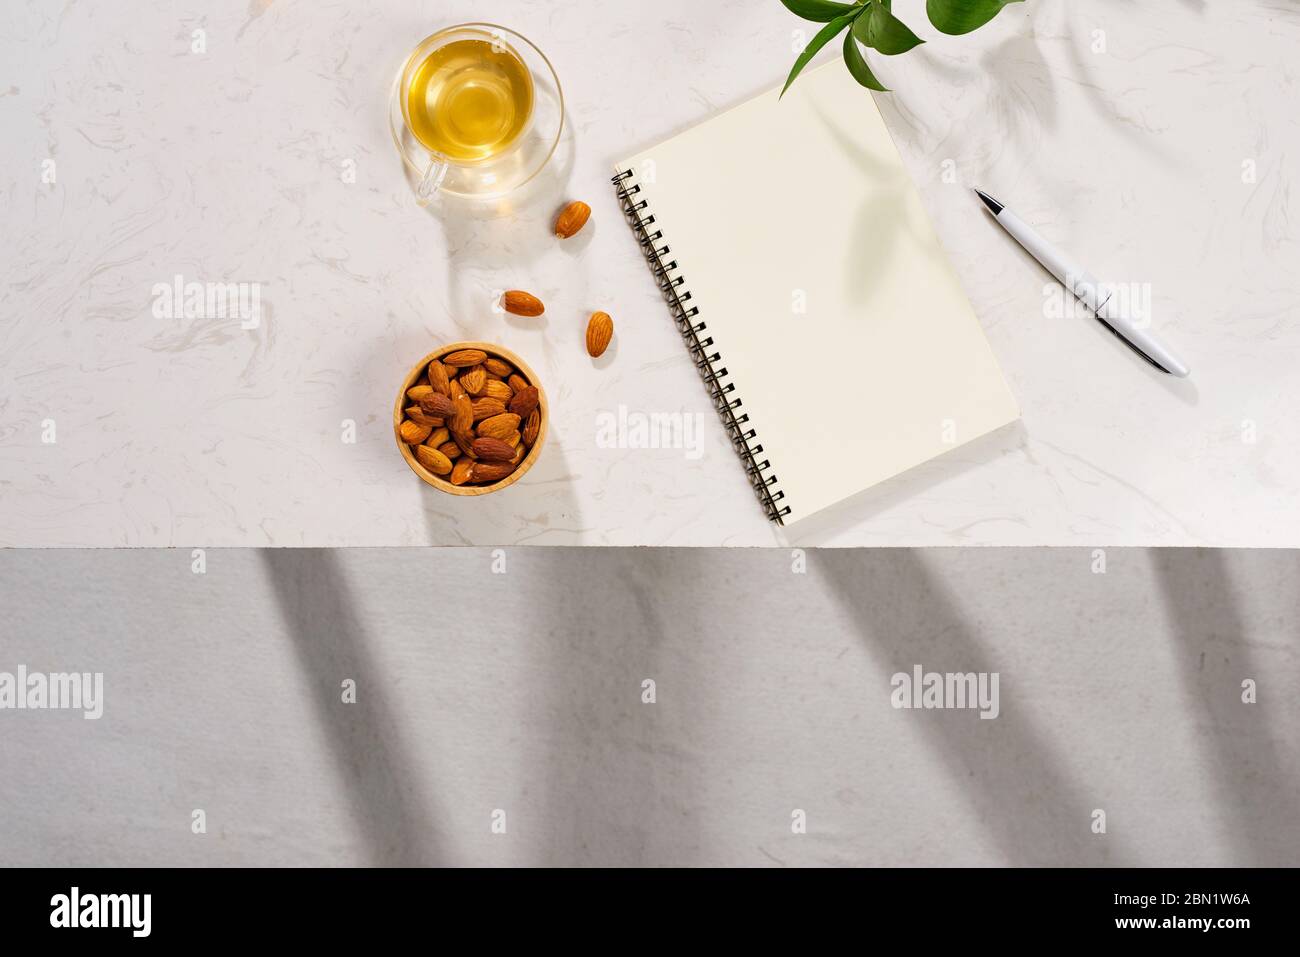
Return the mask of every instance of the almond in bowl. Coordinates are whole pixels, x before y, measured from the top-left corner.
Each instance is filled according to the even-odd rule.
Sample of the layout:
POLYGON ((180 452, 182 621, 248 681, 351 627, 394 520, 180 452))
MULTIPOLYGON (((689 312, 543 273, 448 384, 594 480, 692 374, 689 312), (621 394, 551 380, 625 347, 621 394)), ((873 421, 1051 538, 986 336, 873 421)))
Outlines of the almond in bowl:
POLYGON ((540 453, 548 423, 547 399, 531 369, 516 355, 500 346, 479 342, 463 342, 445 346, 429 354, 409 372, 398 395, 394 413, 395 437, 402 455, 412 470, 426 483, 449 494, 473 496, 498 491, 514 483, 531 467, 540 453))

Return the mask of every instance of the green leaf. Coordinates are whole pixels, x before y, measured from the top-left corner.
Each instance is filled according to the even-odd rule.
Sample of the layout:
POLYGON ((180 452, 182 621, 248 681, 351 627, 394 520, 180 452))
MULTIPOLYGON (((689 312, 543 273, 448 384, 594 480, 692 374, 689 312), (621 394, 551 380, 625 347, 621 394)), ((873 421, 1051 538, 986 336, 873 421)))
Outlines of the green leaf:
POLYGON ((784 6, 798 16, 804 19, 816 22, 829 22, 838 17, 856 11, 855 5, 824 0, 781 0, 784 6))
POLYGON ((884 5, 877 1, 869 7, 867 13, 858 17, 853 24, 853 34, 860 42, 884 55, 895 55, 907 52, 925 41, 918 37, 884 5))
POLYGON ((943 33, 951 35, 959 35, 969 33, 987 23, 997 15, 1005 5, 1022 0, 927 0, 927 14, 932 24, 943 33))
POLYGON ((796 60, 789 74, 780 96, 783 96, 799 73, 824 45, 837 34, 848 26, 858 11, 854 8, 849 8, 854 10, 853 14, 838 17, 827 23, 808 44, 796 60))
POLYGON ((876 79, 859 47, 852 31, 845 35, 843 55, 846 65, 856 81, 863 86, 879 92, 889 92, 887 88, 876 79))

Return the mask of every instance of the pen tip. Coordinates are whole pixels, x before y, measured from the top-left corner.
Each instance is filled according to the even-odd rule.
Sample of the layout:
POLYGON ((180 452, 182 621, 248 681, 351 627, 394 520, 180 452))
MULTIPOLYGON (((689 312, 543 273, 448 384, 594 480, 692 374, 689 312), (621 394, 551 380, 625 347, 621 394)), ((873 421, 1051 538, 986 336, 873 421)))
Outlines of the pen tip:
POLYGON ((995 216, 1001 213, 1005 206, 986 193, 982 190, 975 188, 974 190, 987 207, 995 216))

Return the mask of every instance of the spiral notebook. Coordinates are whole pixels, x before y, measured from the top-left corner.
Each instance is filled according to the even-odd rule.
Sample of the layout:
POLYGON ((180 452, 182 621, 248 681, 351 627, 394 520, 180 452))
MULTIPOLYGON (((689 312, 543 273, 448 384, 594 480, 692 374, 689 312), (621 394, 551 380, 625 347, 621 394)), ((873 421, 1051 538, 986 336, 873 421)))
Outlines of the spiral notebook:
POLYGON ((781 100, 773 90, 616 165, 618 198, 768 517, 780 524, 794 522, 1017 419, 1019 410, 935 234, 871 96, 835 61, 801 76, 781 100))

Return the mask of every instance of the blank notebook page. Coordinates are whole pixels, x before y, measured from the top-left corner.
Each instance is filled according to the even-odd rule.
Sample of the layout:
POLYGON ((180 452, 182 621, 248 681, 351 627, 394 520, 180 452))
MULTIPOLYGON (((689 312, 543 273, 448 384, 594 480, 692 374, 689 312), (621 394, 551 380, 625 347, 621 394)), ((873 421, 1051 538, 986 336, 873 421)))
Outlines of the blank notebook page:
POLYGON ((716 348, 762 449, 794 522, 1018 418, 1018 409, 869 93, 854 82, 842 63, 834 62, 800 76, 783 99, 769 92, 619 164, 632 171, 671 255, 716 348))

